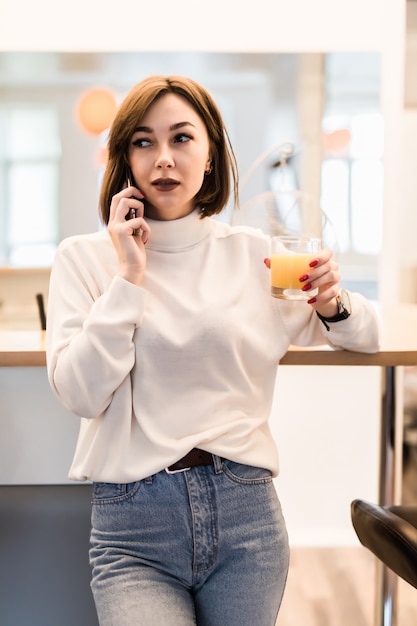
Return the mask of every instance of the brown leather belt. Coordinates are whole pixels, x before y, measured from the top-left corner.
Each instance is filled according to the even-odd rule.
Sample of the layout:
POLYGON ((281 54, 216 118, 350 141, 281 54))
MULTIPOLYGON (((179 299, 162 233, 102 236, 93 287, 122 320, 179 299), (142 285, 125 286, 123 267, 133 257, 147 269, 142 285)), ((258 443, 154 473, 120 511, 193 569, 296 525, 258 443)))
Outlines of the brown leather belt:
POLYGON ((188 470, 192 467, 199 466, 208 466, 213 464, 213 455, 206 451, 197 448, 193 448, 189 453, 172 465, 166 468, 167 473, 174 473, 188 470))

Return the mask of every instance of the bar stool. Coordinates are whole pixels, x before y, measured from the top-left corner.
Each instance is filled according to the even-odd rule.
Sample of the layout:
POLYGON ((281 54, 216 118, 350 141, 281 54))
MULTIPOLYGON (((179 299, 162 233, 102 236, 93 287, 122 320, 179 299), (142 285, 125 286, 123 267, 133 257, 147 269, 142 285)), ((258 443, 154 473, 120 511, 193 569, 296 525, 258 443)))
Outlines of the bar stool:
POLYGON ((396 574, 417 589, 417 506, 382 506, 362 500, 356 499, 351 504, 351 517, 353 526, 358 537, 363 546, 367 548, 381 561, 396 574))

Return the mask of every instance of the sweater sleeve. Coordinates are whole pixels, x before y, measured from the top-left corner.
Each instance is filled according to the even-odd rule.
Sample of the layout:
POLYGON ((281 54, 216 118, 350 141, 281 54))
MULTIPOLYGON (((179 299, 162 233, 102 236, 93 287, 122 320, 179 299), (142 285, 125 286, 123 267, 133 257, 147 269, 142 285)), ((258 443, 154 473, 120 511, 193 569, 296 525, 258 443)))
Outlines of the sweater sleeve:
POLYGON ((144 290, 117 276, 109 274, 103 278, 97 259, 86 258, 70 245, 61 245, 57 252, 51 274, 48 303, 46 348, 48 376, 51 387, 65 406, 73 413, 88 418, 97 417, 108 407, 115 391, 130 374, 135 360, 133 336, 143 317, 147 295, 144 290))
POLYGON ((292 345, 309 346, 328 344, 335 349, 344 349, 366 353, 376 353, 380 348, 380 341, 381 331, 380 322, 375 309, 369 300, 360 294, 349 292, 352 310, 351 315, 345 320, 328 324, 329 331, 311 308, 309 306, 309 319, 306 324, 306 318, 295 314, 295 307, 305 306, 305 303, 292 302, 282 308, 282 319, 292 345))
POLYGON ((327 341, 336 349, 345 349, 365 353, 375 353, 380 349, 381 331, 380 321, 378 317, 375 309, 369 301, 359 293, 349 293, 352 309, 352 314, 345 320, 328 324, 330 330, 327 330, 323 323, 317 318, 322 330, 327 337, 327 341))

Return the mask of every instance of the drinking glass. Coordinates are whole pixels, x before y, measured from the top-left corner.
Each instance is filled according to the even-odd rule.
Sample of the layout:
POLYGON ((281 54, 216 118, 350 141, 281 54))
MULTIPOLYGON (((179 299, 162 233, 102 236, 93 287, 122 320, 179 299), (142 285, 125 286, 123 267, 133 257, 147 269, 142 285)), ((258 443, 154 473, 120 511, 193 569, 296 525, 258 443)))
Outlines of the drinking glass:
POLYGON ((308 274, 310 269, 309 264, 315 257, 321 246, 321 242, 320 238, 298 235, 292 236, 287 235, 272 237, 271 255, 270 260, 271 292, 273 297, 290 300, 308 300, 318 294, 318 288, 307 291, 302 290, 303 284, 299 280, 301 276, 308 274))

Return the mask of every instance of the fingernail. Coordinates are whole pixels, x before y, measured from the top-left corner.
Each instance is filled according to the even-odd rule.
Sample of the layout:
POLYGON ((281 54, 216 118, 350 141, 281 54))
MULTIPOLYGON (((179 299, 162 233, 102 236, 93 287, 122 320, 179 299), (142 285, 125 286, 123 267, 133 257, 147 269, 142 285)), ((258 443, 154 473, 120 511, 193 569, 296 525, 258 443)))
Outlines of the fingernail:
POLYGON ((302 287, 302 291, 307 291, 311 290, 312 286, 309 282, 308 284, 306 284, 302 287))
POLYGON ((309 264, 310 267, 314 267, 318 264, 318 260, 317 259, 313 259, 315 260, 312 260, 309 264))
POLYGON ((304 282, 304 281, 308 280, 309 277, 308 274, 303 274, 305 275, 302 275, 299 279, 300 282, 304 282))
POLYGON ((314 297, 312 298, 307 301, 309 303, 307 304, 312 304, 317 302, 317 301, 316 297, 314 297))

